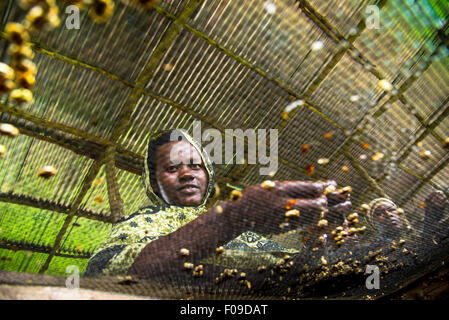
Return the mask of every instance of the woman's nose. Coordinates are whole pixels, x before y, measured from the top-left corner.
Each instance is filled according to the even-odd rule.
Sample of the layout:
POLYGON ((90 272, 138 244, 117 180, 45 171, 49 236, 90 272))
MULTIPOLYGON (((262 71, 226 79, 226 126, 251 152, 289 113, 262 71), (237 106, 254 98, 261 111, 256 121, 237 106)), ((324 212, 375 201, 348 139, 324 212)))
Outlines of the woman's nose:
POLYGON ((189 178, 193 177, 193 173, 191 168, 187 165, 183 164, 185 165, 181 165, 179 169, 179 178, 189 178))

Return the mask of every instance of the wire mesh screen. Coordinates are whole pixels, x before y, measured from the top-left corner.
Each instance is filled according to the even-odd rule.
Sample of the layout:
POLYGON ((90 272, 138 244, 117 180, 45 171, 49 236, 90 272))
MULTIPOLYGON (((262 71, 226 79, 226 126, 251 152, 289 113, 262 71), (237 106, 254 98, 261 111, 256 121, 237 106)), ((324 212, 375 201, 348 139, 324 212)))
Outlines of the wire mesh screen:
POLYGON ((449 214, 448 187, 449 6, 446 0, 401 1, 235 0, 90 0, 7 0, 0 3, 0 283, 67 287, 67 277, 81 276, 80 287, 157 298, 333 298, 366 299, 386 297, 445 265, 448 257, 449 214))

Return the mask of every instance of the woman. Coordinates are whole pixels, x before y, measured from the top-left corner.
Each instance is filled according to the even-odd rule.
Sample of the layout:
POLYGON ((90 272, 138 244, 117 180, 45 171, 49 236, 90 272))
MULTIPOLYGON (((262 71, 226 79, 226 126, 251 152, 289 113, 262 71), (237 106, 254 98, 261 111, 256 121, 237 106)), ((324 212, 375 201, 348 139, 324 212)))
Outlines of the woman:
MULTIPOLYGON (((208 211, 206 204, 214 192, 214 172, 212 164, 207 154, 197 142, 183 130, 170 130, 151 137, 147 146, 145 166, 143 176, 144 185, 148 196, 154 205, 150 207, 143 208, 116 223, 108 239, 99 247, 91 258, 84 276, 113 275, 127 274, 133 266, 131 272, 146 278, 149 269, 148 258, 154 264, 158 260, 149 258, 150 249, 143 250, 154 241, 163 244, 159 239, 164 241, 164 246, 155 250, 164 256, 159 263, 168 265, 170 253, 174 253, 175 258, 179 256, 180 245, 175 246, 176 241, 160 238, 169 235, 184 238, 184 247, 189 247, 188 243, 192 235, 205 240, 190 244, 191 257, 201 252, 201 259, 212 258, 217 247, 224 246, 225 252, 215 264, 238 264, 238 260, 246 259, 246 266, 252 257, 259 263, 275 262, 279 257, 297 252, 293 249, 288 249, 277 243, 261 236, 256 231, 267 234, 285 232, 288 228, 281 230, 275 230, 285 219, 285 204, 290 198, 277 197, 275 202, 266 204, 266 199, 261 199, 261 194, 269 191, 259 186, 254 188, 262 190, 245 191, 245 201, 223 203, 221 208, 225 213, 218 213, 216 208, 208 211), (172 234, 182 227, 188 225, 193 221, 197 221, 189 229, 172 234), (243 209, 250 206, 261 208, 252 212, 243 209), (270 210, 276 202, 281 210, 270 210), (269 215, 263 215, 261 211, 269 211, 269 215), (265 219, 270 216, 276 215, 275 219, 265 219), (177 249, 167 251, 166 246, 177 249), (251 218, 253 223, 244 222, 251 218), (201 224, 201 231, 195 228, 201 224), (247 196, 253 192, 252 198, 247 196), (142 266, 140 272, 138 266, 142 266)), ((298 205, 303 210, 318 213, 327 205, 327 198, 322 194, 327 185, 335 185, 335 182, 291 182, 283 184, 279 183, 278 193, 285 193, 284 197, 296 195, 304 197, 298 205)), ((276 191, 268 193, 274 195, 276 191)))

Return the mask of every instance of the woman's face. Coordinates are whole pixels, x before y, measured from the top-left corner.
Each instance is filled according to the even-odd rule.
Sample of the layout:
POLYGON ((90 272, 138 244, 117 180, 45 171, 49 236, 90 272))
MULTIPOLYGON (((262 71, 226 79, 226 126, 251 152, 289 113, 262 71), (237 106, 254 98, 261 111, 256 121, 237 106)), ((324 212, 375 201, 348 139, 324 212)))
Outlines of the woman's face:
POLYGON ((159 147, 157 151, 156 177, 158 184, 154 186, 154 190, 165 196, 171 205, 192 206, 197 206, 201 204, 205 195, 208 180, 208 176, 204 168, 201 157, 197 150, 189 143, 183 141, 176 141, 167 143, 159 147))

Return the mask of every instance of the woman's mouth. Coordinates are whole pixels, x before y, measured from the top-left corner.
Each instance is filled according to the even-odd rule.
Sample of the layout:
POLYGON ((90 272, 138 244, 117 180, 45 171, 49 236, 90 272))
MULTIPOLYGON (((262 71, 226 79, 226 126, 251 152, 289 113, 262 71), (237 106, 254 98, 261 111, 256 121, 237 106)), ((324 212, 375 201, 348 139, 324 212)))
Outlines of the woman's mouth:
POLYGON ((180 192, 186 194, 193 194, 198 192, 199 188, 197 186, 191 185, 186 185, 188 186, 184 186, 178 189, 179 191, 180 192))

